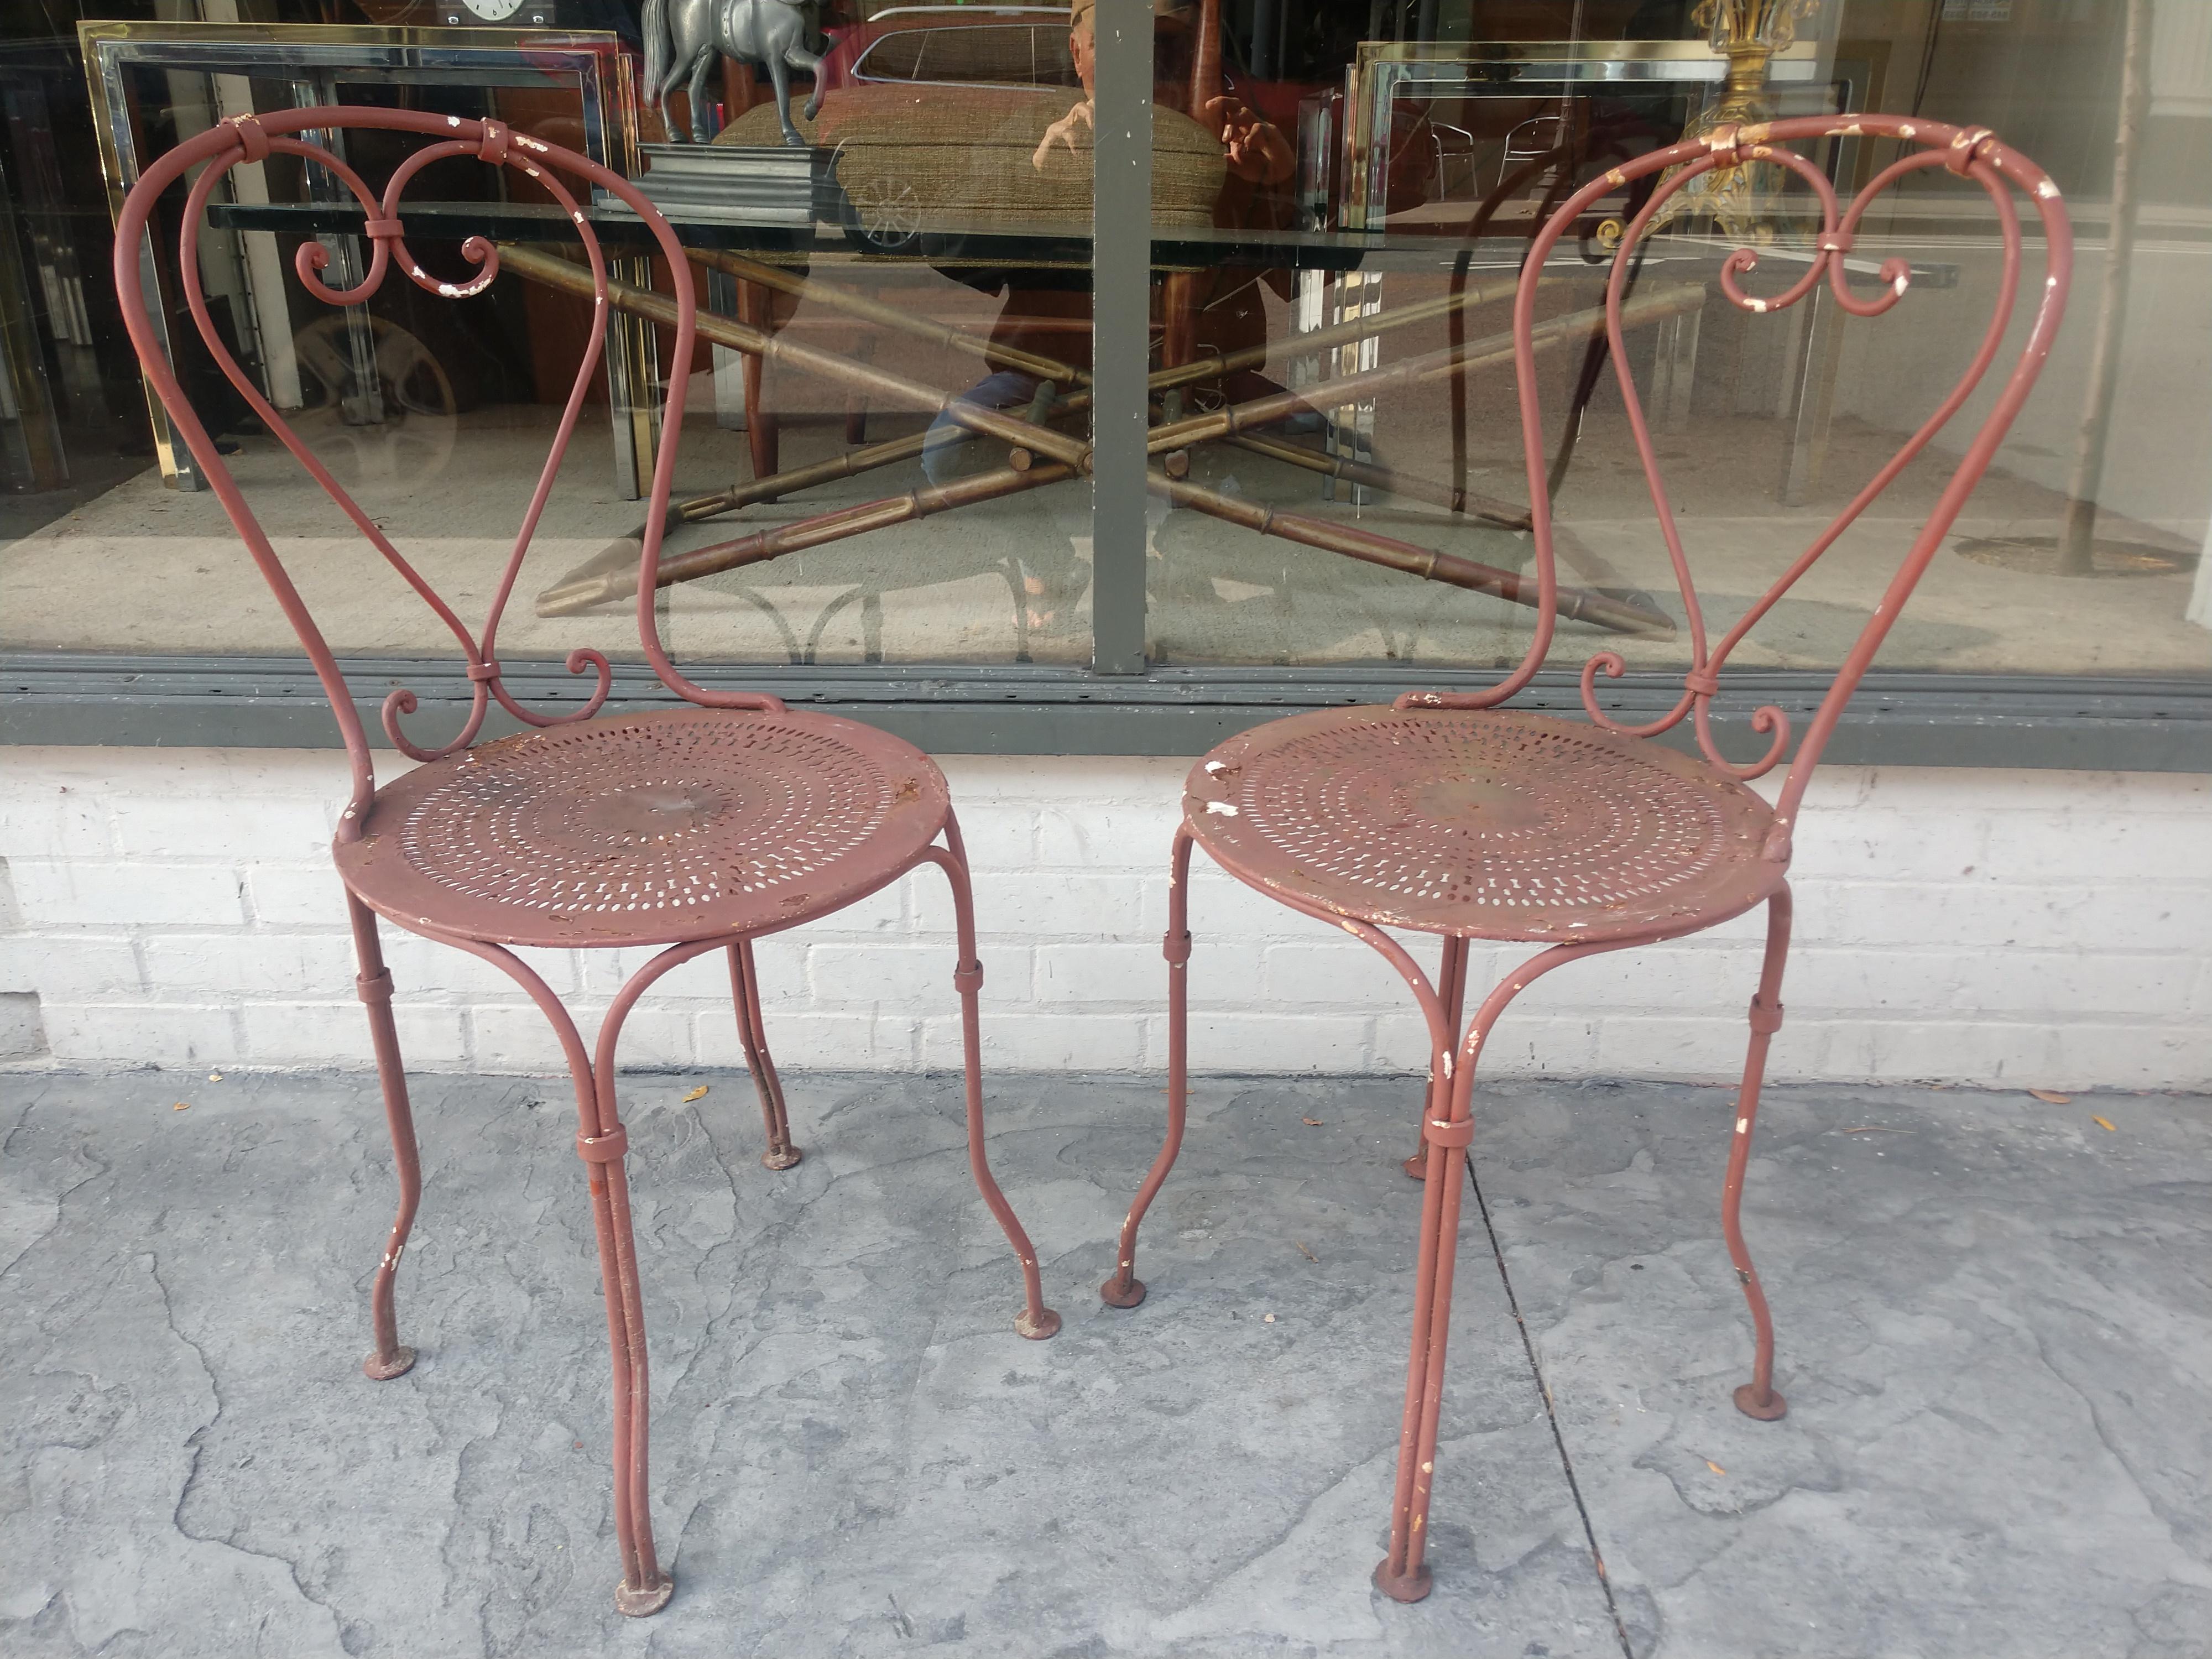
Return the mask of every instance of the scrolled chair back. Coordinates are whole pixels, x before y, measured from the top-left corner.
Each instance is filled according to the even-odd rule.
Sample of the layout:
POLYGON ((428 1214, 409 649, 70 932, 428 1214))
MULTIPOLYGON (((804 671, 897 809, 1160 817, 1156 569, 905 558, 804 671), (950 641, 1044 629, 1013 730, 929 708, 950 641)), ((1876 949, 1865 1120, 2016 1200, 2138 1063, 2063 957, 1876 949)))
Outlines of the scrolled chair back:
POLYGON ((368 744, 350 691, 329 645, 200 417, 185 395, 149 313, 138 252, 161 196, 194 168, 183 216, 176 269, 184 299, 208 352, 246 404, 453 635, 463 656, 471 703, 459 733, 441 744, 419 744, 402 726, 418 702, 412 690, 394 690, 381 706, 383 732, 396 749, 416 760, 441 759, 473 745, 493 702, 523 724, 544 728, 591 719, 605 705, 612 686, 611 665, 601 651, 580 647, 566 659, 571 674, 595 673, 598 684, 580 708, 555 716, 526 707, 506 689, 495 649, 499 627, 605 350, 609 308, 606 260, 588 216, 562 176, 612 191, 640 218, 665 258, 674 290, 673 373, 664 404, 641 553, 635 618, 645 659, 668 690, 701 707, 770 711, 783 708, 772 696, 702 688, 678 672, 660 642, 654 606, 659 556, 681 432, 684 375, 695 341, 696 298, 689 263, 665 219, 625 179, 586 157, 515 131, 503 122, 394 109, 337 106, 230 118, 172 149, 149 167, 127 196, 115 240, 114 276, 124 318, 137 354, 177 429, 293 626, 330 700, 352 763, 352 794, 337 839, 356 841, 375 787, 368 744), (372 252, 367 274, 351 289, 334 290, 321 279, 331 256, 318 241, 303 242, 295 260, 297 277, 313 296, 331 306, 358 306, 377 292, 394 268, 426 291, 452 299, 482 294, 500 271, 498 250, 481 235, 466 239, 461 251, 474 270, 459 281, 430 274, 408 250, 400 207, 409 185, 432 163, 462 155, 518 170, 544 187, 568 215, 589 264, 594 290, 589 337, 556 434, 503 567, 482 629, 475 633, 330 472, 228 350, 216 326, 199 280, 198 243, 208 203, 230 168, 275 155, 293 155, 327 168, 362 206, 372 252), (303 134, 359 129, 416 134, 429 141, 405 155, 379 196, 346 161, 303 134))
POLYGON ((1499 684, 1476 693, 1409 692, 1398 706, 1480 708, 1502 704, 1528 685, 1547 658, 1557 621, 1552 494, 1536 362, 1538 292, 1551 252, 1604 197, 1660 173, 1619 238, 1606 279, 1605 329, 1612 366, 1680 599, 1692 657, 1679 698, 1662 717, 1637 726, 1619 724, 1598 706, 1596 678, 1625 673, 1624 659, 1611 651, 1593 655, 1582 668, 1582 702, 1594 724, 1631 735, 1653 737, 1689 719, 1700 751, 1714 769, 1747 781, 1769 773, 1790 750, 1789 717, 1771 704, 1753 712, 1753 728, 1770 739, 1765 753, 1746 764, 1728 760, 1715 742, 1711 717, 1723 669, 1736 647, 1958 414, 2003 353, 2026 277, 2022 222, 2014 192, 2027 198, 2040 222, 2046 253, 2031 321, 2009 373, 1843 659, 1796 748, 1778 799, 1771 854, 1785 860, 1799 799, 1843 711, 1905 605, 1989 465, 2050 355, 2061 321, 2072 270, 2072 230, 2057 188, 2042 169, 1986 130, 1885 114, 1796 118, 1717 130, 1611 167, 1573 192, 1553 211, 1532 245, 1516 292, 1513 327, 1521 422, 1540 593, 1534 635, 1517 669, 1499 684), (1778 294, 1752 295, 1740 281, 1760 264, 1758 250, 1740 246, 1722 263, 1717 283, 1725 302, 1756 317, 1788 312, 1826 283, 1832 302, 1850 318, 1877 318, 1898 307, 1912 287, 1910 264, 1893 257, 1881 266, 1878 289, 1863 296, 1852 291, 1845 266, 1870 205, 1907 176, 1940 167, 1979 184, 1992 205, 2001 239, 1999 278, 1986 322, 1966 370, 1905 443, 1717 640, 1711 637, 1626 351, 1627 295, 1639 251, 1669 203, 1700 175, 1745 162, 1770 162, 1804 182, 1818 201, 1820 220, 1805 271, 1778 294), (1791 146, 1844 137, 1896 139, 1905 149, 1844 205, 1824 173, 1791 146))

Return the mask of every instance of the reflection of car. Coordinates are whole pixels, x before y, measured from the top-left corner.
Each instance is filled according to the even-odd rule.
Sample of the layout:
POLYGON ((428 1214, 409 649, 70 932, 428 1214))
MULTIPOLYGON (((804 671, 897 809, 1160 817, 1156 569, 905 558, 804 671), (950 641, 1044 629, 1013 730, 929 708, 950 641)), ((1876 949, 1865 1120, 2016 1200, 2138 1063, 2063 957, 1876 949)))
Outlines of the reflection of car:
POLYGON ((1079 82, 1069 49, 1069 17, 1066 7, 897 7, 878 13, 867 22, 830 31, 831 46, 823 54, 817 83, 827 92, 864 82, 896 82, 1075 88, 1079 82))
MULTIPOLYGON (((1035 159, 1048 131, 1083 98, 1068 52, 1066 13, 1058 8, 899 8, 844 32, 823 60, 824 100, 815 121, 793 117, 810 143, 834 151, 835 210, 851 242, 864 252, 915 252, 949 233, 1031 229, 1063 233, 1086 228, 1091 219, 1092 167, 1089 125, 1073 125, 1073 148, 1056 143, 1039 163, 1035 159)), ((1226 170, 1221 144, 1198 124, 1170 110, 1154 110, 1153 208, 1156 223, 1187 228, 1210 226, 1226 170)), ((725 127, 716 143, 767 146, 779 142, 775 107, 763 103, 725 127)))

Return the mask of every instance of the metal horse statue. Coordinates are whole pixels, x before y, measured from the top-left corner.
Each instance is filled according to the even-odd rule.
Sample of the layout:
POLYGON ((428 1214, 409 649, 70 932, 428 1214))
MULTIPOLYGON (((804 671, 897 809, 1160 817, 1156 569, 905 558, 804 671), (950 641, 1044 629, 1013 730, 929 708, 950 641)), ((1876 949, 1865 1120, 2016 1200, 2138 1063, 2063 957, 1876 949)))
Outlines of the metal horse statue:
POLYGON ((670 141, 682 142, 668 104, 678 83, 688 82, 692 141, 708 143, 704 87, 718 53, 766 69, 773 82, 778 114, 787 146, 804 147, 806 141, 792 121, 788 73, 793 66, 817 75, 816 88, 804 109, 809 121, 814 118, 823 98, 817 58, 806 49, 806 0, 645 0, 642 18, 647 96, 659 105, 670 141))

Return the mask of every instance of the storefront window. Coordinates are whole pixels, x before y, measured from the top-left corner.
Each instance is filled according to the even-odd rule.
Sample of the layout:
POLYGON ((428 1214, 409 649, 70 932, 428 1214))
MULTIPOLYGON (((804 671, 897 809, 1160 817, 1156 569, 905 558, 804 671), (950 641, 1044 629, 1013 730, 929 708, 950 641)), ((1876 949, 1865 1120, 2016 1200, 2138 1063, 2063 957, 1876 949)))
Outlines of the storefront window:
MULTIPOLYGON (((633 0, 559 0, 463 33, 468 0, 226 0, 148 5, 18 8, 0 83, 0 653, 289 659, 293 637, 213 500, 150 416, 108 284, 114 173, 228 115, 343 100, 498 118, 639 178, 689 246, 711 337, 682 366, 648 323, 619 326, 499 643, 509 663, 619 643, 628 629, 640 472, 659 388, 680 374, 688 408, 662 630, 690 665, 1090 672, 1109 614, 1142 618, 1128 645, 1155 673, 1340 672, 1410 684, 1518 662, 1529 635, 1528 485, 1505 331, 1533 229, 1574 188, 1723 116, 1881 109, 1995 128, 2063 186, 2081 245, 2063 337, 2041 385, 1882 654, 1883 667, 1959 676, 2209 678, 2212 584, 2203 574, 2212 444, 2212 9, 2170 0, 1101 0, 1067 5, 775 5, 784 80, 677 38, 696 7, 672 0, 663 44, 633 0), (1152 471, 1139 554, 1108 558, 1094 543, 1135 532, 1134 503, 1101 504, 1086 474, 1096 363, 1146 363, 1152 471), (1094 155, 1150 122, 1149 291, 1097 295, 1094 155), (1099 95, 1100 17, 1152 40, 1151 110, 1099 95), (1006 417, 990 432, 936 407, 947 396, 1006 417)), ((1941 170, 1884 193, 1850 256, 1869 292, 1887 259, 1910 262, 1911 293, 1889 315, 1862 321, 1820 300, 1761 318, 1720 299, 1721 263, 1740 245, 1759 250, 1752 291, 1778 290, 1808 257, 1815 198, 1802 184, 1746 172, 1718 199, 1687 198, 1640 253, 1625 365, 1585 325, 1642 186, 1596 199, 1545 267, 1542 384, 1562 580, 1575 595, 1554 665, 1614 650, 1636 671, 1680 670, 1689 639, 1625 418, 1619 370, 1635 378, 1710 612, 1732 618, 1837 514, 1957 377, 1987 315, 1998 241, 1986 198, 1941 170)), ((442 161, 409 191, 409 241, 423 264, 461 276, 474 234, 520 251, 486 294, 451 301, 391 282, 365 307, 332 310, 301 290, 291 262, 305 240, 359 261, 358 213, 321 172, 281 157, 239 171, 202 246, 200 274, 227 344, 337 477, 466 615, 487 602, 582 353, 590 305, 532 264, 573 252, 560 210, 513 171, 442 161)), ((169 329, 184 379, 343 656, 441 656, 447 635, 366 549, 205 361, 179 308, 169 329)), ((1832 667, 1954 458, 1940 441, 1753 633, 1735 660, 1779 672, 1832 667)), ((621 212, 591 211, 630 289, 666 289, 621 212)), ((1811 157, 1846 197, 1889 159, 1879 143, 1843 139, 1811 157)), ((347 159, 379 185, 412 141, 360 134, 347 159)), ((172 302, 179 198, 155 256, 172 302)))
MULTIPOLYGON (((1155 507, 1151 649, 1162 662, 1504 666, 1520 660, 1531 613, 1504 598, 1376 563, 1403 544, 1533 579, 1521 427, 1504 337, 1527 239, 1548 208, 1622 158, 1674 143, 1723 90, 1703 21, 1763 17, 1773 29, 1757 112, 1788 116, 1868 106, 1993 127, 2059 178, 2085 243, 2062 345, 2039 390, 1883 653, 1886 666, 1965 672, 2203 674, 2212 661, 2203 593, 2191 600, 2212 490, 2205 480, 2212 324, 2202 223, 2212 198, 2191 156, 2212 137, 2212 41, 2191 6, 2143 7, 2181 62, 2162 56, 2131 155, 2117 155, 2127 6, 2056 3, 1786 6, 1672 4, 1338 6, 1285 3, 1228 8, 1219 63, 1194 64, 1181 18, 1162 27, 1160 102, 1245 125, 1251 155, 1220 197, 1212 237, 1243 246, 1223 261, 1163 225, 1157 234, 1188 297, 1158 322, 1170 356, 1228 353, 1240 370, 1167 395, 1184 416, 1225 407, 1289 410, 1264 431, 1188 448, 1186 500, 1155 507), (2110 410, 2089 408, 2117 169, 2131 172, 2137 219, 2110 410), (2072 568, 2061 545, 2087 428, 2101 444, 2087 568, 2072 568), (1236 526, 1255 504, 1340 539, 1329 550, 1236 526), (1456 348, 1477 360, 1462 380, 1441 371, 1456 348)), ((1885 194, 1859 234, 1851 267, 1869 293, 1890 258, 1912 263, 1911 297, 1881 319, 1845 319, 1825 296, 1769 318, 1727 305, 1715 279, 1734 247, 1761 251, 1751 292, 1780 292, 1802 268, 1819 220, 1812 191, 1765 178, 1716 215, 1686 210, 1647 244, 1632 290, 1647 314, 1628 334, 1629 359, 1708 611, 1732 620, 1896 451, 1966 368, 1989 313, 1999 244, 1990 205, 1978 187, 1938 170, 1885 194)), ((1574 330, 1540 360, 1562 580, 1605 602, 1565 627, 1557 653, 1571 665, 1600 648, 1655 669, 1688 660, 1681 606, 1602 340, 1574 330)), ((1739 665, 1812 669, 1834 665, 1956 458, 1939 442, 1749 637, 1739 665)), ((1585 320, 1601 303, 1613 240, 1642 200, 1620 191, 1597 199, 1547 263, 1542 315, 1585 320)), ((1845 140, 1816 158, 1847 197, 1894 148, 1845 140)))

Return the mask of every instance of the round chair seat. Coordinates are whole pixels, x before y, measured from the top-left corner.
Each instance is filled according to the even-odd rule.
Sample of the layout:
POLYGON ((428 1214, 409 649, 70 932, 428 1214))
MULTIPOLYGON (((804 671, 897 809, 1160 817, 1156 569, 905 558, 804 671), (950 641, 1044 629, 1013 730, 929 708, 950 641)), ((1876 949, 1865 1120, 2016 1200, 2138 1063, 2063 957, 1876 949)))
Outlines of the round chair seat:
POLYGON ((550 727, 498 740, 417 768, 376 793, 360 840, 335 848, 341 878, 371 908, 404 926, 502 944, 557 947, 664 944, 769 931, 830 912, 881 886, 910 865, 946 823, 950 799, 941 773, 921 750, 875 728, 823 714, 689 708, 550 727))
POLYGON ((1781 884, 1787 862, 1761 856, 1774 815, 1750 789, 1680 752, 1585 724, 1524 713, 1360 707, 1318 712, 1272 722, 1224 743, 1192 769, 1186 784, 1185 823, 1199 843, 1231 874, 1298 906, 1390 927, 1488 939, 1554 942, 1652 935, 1708 925, 1753 908, 1781 884))

